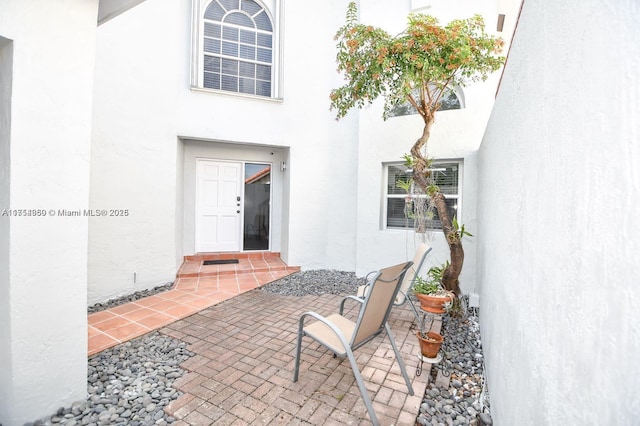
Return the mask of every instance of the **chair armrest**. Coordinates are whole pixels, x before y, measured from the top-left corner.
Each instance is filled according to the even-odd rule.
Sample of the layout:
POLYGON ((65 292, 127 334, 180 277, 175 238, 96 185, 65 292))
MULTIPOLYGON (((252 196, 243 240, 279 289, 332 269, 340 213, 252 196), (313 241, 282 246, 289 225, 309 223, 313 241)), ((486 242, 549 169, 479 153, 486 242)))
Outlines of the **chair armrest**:
POLYGON ((372 283, 373 279, 374 278, 370 278, 375 274, 379 272, 377 271, 372 271, 368 273, 367 273, 364 279, 365 283, 359 286, 358 289, 357 293, 358 297, 362 298, 363 299, 365 298, 368 291, 368 287, 370 287, 372 283))
POLYGON ((343 298, 340 304, 339 314, 342 315, 343 315, 344 307, 346 300, 352 300, 356 301, 361 304, 365 303, 364 302, 364 299, 356 296, 350 295, 343 298))
MULTIPOLYGON (((349 343, 346 338, 343 332, 333 323, 323 316, 311 311, 309 311, 302 314, 299 321, 299 328, 298 332, 300 337, 304 334, 311 336, 315 340, 325 346, 333 350, 337 349, 330 347, 327 343, 317 339, 303 331, 304 327, 304 322, 305 318, 309 316, 329 327, 339 340, 344 348, 350 347, 349 343)), ((343 356, 347 353, 344 350, 339 352, 334 352, 343 356)))

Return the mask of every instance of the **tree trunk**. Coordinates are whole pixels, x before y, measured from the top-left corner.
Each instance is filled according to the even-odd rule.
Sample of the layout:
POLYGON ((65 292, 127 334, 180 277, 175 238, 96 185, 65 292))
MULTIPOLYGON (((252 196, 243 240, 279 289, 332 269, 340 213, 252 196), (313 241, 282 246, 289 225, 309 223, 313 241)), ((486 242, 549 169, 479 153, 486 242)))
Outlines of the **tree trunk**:
POLYGON ((448 290, 453 292, 456 296, 460 296, 459 278, 462 268, 464 260, 464 252, 461 241, 461 237, 454 228, 446 206, 444 195, 440 192, 433 194, 432 199, 436 208, 442 225, 442 229, 450 249, 450 263, 443 273, 442 285, 448 290))
POLYGON ((413 176, 414 182, 416 182, 426 195, 427 193, 427 188, 430 184, 428 179, 431 173, 428 169, 428 164, 427 159, 422 155, 422 150, 426 145, 430 136, 430 130, 435 120, 435 112, 433 112, 424 116, 423 117, 425 124, 422 136, 416 141, 411 149, 411 154, 414 160, 413 169, 413 176))
POLYGON ((454 228, 446 206, 444 195, 440 192, 430 193, 428 192, 430 172, 427 159, 422 153, 422 150, 426 145, 430 136, 430 131, 435 119, 435 111, 424 115, 423 117, 425 124, 422 136, 416 141, 411 149, 411 154, 414 161, 413 168, 413 177, 414 181, 422 189, 424 193, 431 197, 439 216, 442 225, 442 229, 450 249, 450 264, 444 271, 442 283, 445 289, 453 292, 456 296, 460 296, 460 290, 458 278, 461 272, 464 260, 464 253, 461 241, 461 235, 459 236, 454 228))

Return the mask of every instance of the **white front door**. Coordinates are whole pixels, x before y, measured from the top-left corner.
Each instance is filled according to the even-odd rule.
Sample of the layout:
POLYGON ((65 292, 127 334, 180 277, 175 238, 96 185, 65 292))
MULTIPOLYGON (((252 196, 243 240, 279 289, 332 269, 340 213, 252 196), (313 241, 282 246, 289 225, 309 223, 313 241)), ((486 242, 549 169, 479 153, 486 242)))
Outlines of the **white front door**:
POLYGON ((196 165, 196 252, 207 252, 240 251, 241 225, 241 203, 242 163, 217 161, 198 159, 196 165))

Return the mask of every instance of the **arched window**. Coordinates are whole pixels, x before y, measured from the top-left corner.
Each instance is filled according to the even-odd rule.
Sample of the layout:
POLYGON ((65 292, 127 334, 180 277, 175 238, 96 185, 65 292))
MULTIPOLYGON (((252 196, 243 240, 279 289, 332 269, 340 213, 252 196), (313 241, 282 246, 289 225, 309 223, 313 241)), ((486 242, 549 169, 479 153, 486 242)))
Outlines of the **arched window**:
MULTIPOLYGON (((464 97, 461 89, 456 87, 456 88, 447 87, 441 99, 441 105, 438 111, 450 110, 455 109, 460 109, 464 108, 464 97)), ((409 102, 404 102, 392 108, 389 114, 389 117, 403 116, 416 114, 418 113, 409 102)), ((415 96, 417 99, 418 93, 416 90, 415 96)))
POLYGON ((252 0, 213 0, 206 8, 203 15, 202 48, 202 87, 232 92, 269 97, 272 96, 273 66, 273 27, 271 18, 263 6, 252 0))

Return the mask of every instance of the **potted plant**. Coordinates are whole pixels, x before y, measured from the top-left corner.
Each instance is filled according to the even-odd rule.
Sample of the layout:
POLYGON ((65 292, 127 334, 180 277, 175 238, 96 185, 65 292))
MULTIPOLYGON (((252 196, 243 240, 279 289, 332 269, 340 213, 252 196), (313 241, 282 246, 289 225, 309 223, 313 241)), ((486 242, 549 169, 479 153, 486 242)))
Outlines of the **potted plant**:
POLYGON ((431 331, 426 332, 418 331, 417 336, 420 346, 421 353, 423 357, 432 358, 436 358, 440 349, 440 347, 443 342, 443 336, 438 333, 431 331))
MULTIPOLYGON (((427 273, 427 277, 416 276, 412 290, 414 294, 419 301, 422 309, 427 312, 435 314, 444 314, 453 302, 455 297, 453 293, 445 289, 442 284, 442 275, 448 266, 448 262, 440 266, 434 266, 429 269, 427 273)), ((417 333, 417 337, 419 342, 422 356, 431 359, 436 358, 443 342, 443 336, 433 331, 424 331, 424 324, 419 319, 420 329, 417 333)))
POLYGON ((454 302, 454 294, 446 289, 442 286, 442 274, 449 266, 447 262, 440 266, 432 266, 427 273, 427 278, 417 276, 412 290, 414 294, 419 301, 422 309, 428 312, 436 314, 442 314, 446 312, 446 308, 454 302))

